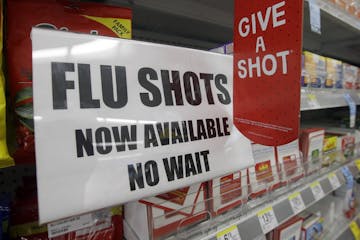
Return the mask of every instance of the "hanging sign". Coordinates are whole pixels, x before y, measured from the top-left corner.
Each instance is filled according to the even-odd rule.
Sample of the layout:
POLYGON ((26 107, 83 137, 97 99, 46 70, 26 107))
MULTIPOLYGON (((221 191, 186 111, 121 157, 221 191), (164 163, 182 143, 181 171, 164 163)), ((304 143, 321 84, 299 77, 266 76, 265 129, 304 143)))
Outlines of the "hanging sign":
POLYGON ((303 1, 297 0, 288 1, 272 0, 267 1, 259 0, 250 1, 244 0, 235 0, 234 42, 234 124, 245 136, 257 143, 269 146, 284 145, 298 138, 300 103, 300 81, 302 37, 302 29, 303 1))
POLYGON ((32 29, 33 55, 33 72, 37 170, 40 222, 42 223, 155 195, 214 178, 244 168, 253 164, 250 141, 235 128, 232 121, 233 102, 232 57, 201 51, 135 41, 38 29, 32 29))

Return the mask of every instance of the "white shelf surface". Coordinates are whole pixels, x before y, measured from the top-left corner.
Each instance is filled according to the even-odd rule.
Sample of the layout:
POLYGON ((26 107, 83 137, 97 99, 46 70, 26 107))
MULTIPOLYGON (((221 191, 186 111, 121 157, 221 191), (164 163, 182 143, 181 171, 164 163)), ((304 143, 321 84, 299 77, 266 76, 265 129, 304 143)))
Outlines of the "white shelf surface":
POLYGON ((360 91, 353 90, 339 89, 331 89, 301 88, 301 111, 323 109, 340 107, 344 107, 349 106, 345 99, 345 94, 349 94, 355 103, 356 105, 360 105, 360 91))

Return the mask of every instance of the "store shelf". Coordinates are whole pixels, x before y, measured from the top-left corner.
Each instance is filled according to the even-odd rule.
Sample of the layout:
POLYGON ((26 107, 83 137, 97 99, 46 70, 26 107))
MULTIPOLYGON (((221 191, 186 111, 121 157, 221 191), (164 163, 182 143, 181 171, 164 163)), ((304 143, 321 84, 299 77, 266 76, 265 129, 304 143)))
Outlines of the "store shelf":
MULTIPOLYGON (((332 16, 354 28, 360 31, 360 21, 355 17, 351 15, 343 9, 341 9, 334 4, 332 3, 328 0, 313 0, 313 2, 317 4, 320 8, 322 10, 326 12, 332 16)), ((309 0, 305 0, 308 2, 309 2, 309 0)))
POLYGON ((273 229, 280 224, 286 221, 300 212, 318 202, 332 192, 344 184, 345 180, 342 173, 342 168, 354 164, 351 162, 347 162, 342 164, 337 164, 318 172, 313 175, 308 176, 277 191, 271 192, 261 201, 252 200, 239 209, 227 213, 214 218, 182 231, 166 239, 187 239, 216 240, 218 233, 222 232, 230 227, 236 226, 242 240, 252 240, 264 235, 258 215, 271 207, 277 220, 277 224, 266 231, 267 232, 273 229), (301 197, 304 206, 298 208, 295 213, 291 203, 295 196, 301 197), (320 186, 323 192, 321 195, 314 195, 313 190, 316 186, 320 186), (339 182, 338 186, 331 182, 330 178, 335 175, 339 182))
POLYGON ((337 89, 310 89, 303 88, 301 91, 301 111, 313 110, 330 108, 341 107, 345 107, 349 105, 344 98, 345 94, 349 94, 352 98, 356 105, 360 105, 360 97, 359 92, 353 90, 337 89))

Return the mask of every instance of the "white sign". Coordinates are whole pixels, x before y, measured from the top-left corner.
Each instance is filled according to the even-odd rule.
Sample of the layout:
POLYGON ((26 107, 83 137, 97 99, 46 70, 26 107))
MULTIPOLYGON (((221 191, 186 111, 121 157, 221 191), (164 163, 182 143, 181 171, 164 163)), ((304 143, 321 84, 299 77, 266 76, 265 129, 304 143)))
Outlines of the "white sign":
POLYGON ((296 192, 292 194, 288 197, 289 201, 294 213, 296 214, 299 213, 305 209, 305 205, 301 195, 300 192, 296 192))
POLYGON ((335 172, 333 172, 329 174, 328 177, 330 183, 334 190, 340 187, 341 185, 341 184, 335 172))
POLYGON ((33 57, 33 80, 35 133, 40 223, 47 222, 143 198, 211 179, 253 165, 250 141, 233 126, 233 86, 232 57, 208 52, 128 40, 39 29, 32 30, 33 57))
POLYGON ((319 182, 317 181, 310 184, 310 187, 316 201, 319 200, 325 196, 325 193, 324 193, 322 188, 319 182))
POLYGON ((238 229, 236 225, 234 225, 220 232, 215 236, 217 236, 217 240, 241 240, 241 238, 238 229))
POLYGON ((258 217, 263 233, 265 234, 269 232, 278 226, 278 222, 272 207, 268 207, 258 212, 258 217))

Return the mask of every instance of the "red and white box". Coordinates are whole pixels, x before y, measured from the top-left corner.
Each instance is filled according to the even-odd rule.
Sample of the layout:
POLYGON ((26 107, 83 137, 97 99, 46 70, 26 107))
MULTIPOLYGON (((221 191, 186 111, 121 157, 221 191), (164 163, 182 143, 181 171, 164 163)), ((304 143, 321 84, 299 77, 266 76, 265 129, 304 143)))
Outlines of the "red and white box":
POLYGON ((303 221, 303 219, 297 216, 296 216, 277 227, 274 231, 273 236, 273 240, 300 240, 301 236, 301 232, 303 221))
POLYGON ((291 142, 287 144, 279 146, 276 147, 277 160, 279 168, 281 173, 282 179, 282 181, 286 181, 290 180, 295 181, 303 177, 304 175, 302 160, 300 156, 299 145, 299 141, 298 139, 296 140, 291 142))
POLYGON ((301 130, 300 143, 300 148, 303 154, 304 160, 304 164, 308 174, 312 173, 320 169, 321 167, 321 159, 323 151, 323 145, 325 134, 325 130, 322 128, 307 128, 301 130))
POLYGON ((174 233, 182 227, 207 219, 209 216, 207 200, 207 183, 201 183, 167 193, 144 199, 139 201, 131 202, 125 205, 125 215, 124 234, 126 239, 132 239, 132 231, 136 231, 136 235, 142 240, 155 239, 174 233))
POLYGON ((275 147, 270 146, 266 146, 258 144, 252 144, 252 149, 254 158, 255 166, 249 167, 247 172, 248 178, 248 185, 249 193, 251 198, 255 198, 267 192, 268 189, 275 189, 281 185, 279 176, 278 171, 275 152, 275 147))
POLYGON ((214 179, 211 181, 209 181, 209 198, 210 208, 212 215, 216 215, 221 214, 227 211, 239 206, 246 201, 248 197, 247 182, 247 171, 246 169, 218 178, 214 179))

